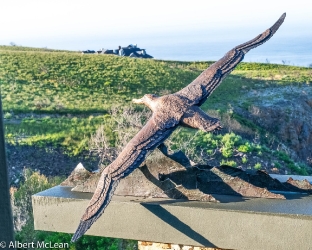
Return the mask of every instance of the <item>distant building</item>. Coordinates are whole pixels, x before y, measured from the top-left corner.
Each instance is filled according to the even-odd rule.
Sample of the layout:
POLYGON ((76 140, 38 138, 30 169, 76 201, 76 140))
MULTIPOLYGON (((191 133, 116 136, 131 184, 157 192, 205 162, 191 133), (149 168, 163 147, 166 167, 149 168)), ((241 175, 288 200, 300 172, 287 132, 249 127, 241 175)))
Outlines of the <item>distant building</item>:
POLYGON ((135 57, 142 58, 153 58, 152 56, 147 54, 145 49, 138 48, 136 44, 134 45, 131 44, 126 47, 119 48, 123 51, 123 56, 135 57))
POLYGON ((131 44, 126 47, 123 47, 119 46, 118 49, 111 50, 102 48, 102 49, 98 51, 90 50, 82 51, 82 54, 112 54, 120 56, 125 56, 139 58, 153 58, 152 56, 147 54, 145 49, 138 48, 137 45, 138 44, 131 44))

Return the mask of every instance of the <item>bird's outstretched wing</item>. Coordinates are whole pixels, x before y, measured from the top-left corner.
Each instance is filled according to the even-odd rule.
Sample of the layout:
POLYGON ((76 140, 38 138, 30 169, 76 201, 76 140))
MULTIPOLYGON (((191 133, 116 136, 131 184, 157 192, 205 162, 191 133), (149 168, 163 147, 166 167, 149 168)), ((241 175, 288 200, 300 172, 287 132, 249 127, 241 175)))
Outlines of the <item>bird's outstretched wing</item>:
POLYGON ((127 176, 143 162, 149 152, 153 150, 158 146, 166 139, 168 138, 178 124, 178 120, 174 122, 171 121, 167 124, 160 120, 155 113, 152 117, 138 133, 135 137, 133 137, 116 159, 116 160, 104 169, 102 173, 96 189, 92 198, 85 212, 82 217, 78 228, 70 241, 74 242, 84 234, 101 215, 106 207, 109 203, 116 187, 117 187, 119 180, 127 176))
POLYGON ((285 12, 270 29, 268 29, 264 32, 253 39, 247 42, 237 46, 231 50, 222 58, 213 64, 204 71, 191 83, 187 86, 181 90, 175 93, 176 95, 182 96, 190 100, 191 105, 197 105, 199 106, 203 104, 211 93, 217 88, 222 81, 237 65, 237 64, 243 60, 245 54, 251 49, 255 48, 260 45, 269 40, 282 24, 286 16, 285 12))

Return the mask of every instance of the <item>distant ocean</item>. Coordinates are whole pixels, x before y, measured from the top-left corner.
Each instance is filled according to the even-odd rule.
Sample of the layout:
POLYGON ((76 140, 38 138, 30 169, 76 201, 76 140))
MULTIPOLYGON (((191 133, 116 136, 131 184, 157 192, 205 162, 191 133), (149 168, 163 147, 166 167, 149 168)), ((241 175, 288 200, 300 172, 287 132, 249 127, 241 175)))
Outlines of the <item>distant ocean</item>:
MULTIPOLYGON (((151 34, 147 35, 143 33, 140 35, 121 35, 106 37, 104 33, 94 36, 85 36, 81 37, 44 40, 37 44, 22 44, 26 46, 48 47, 54 49, 83 50, 91 49, 98 50, 102 48, 109 49, 117 49, 118 45, 125 46, 136 43, 138 47, 146 49, 146 52, 151 55, 156 59, 187 61, 214 61, 219 59, 228 51, 236 46, 253 38, 254 32, 244 32, 238 35, 229 33, 225 34, 207 32, 207 34, 202 32, 187 33, 163 34, 151 34)), ((312 64, 312 35, 305 36, 287 37, 284 33, 277 34, 266 43, 248 52, 244 59, 244 62, 252 62, 273 63, 307 67, 312 64)))
MULTIPOLYGON (((215 61, 219 59, 228 51, 242 42, 237 42, 229 41, 227 42, 209 42, 185 43, 181 42, 176 44, 162 44, 147 46, 147 53, 151 54, 154 58, 159 59, 185 61, 215 61)), ((256 62, 267 63, 284 64, 297 66, 312 67, 312 38, 307 41, 301 40, 299 45, 297 44, 291 39, 285 40, 282 44, 278 44, 272 41, 262 45, 248 52, 244 58, 244 62, 256 62)))
MULTIPOLYGON (((174 38, 170 39, 159 39, 155 41, 142 41, 148 53, 158 59, 188 61, 214 61, 219 59, 227 52, 234 47, 251 39, 252 37, 246 36, 239 38, 230 35, 227 39, 222 39, 222 37, 196 36, 177 39, 174 38)), ((244 62, 255 62, 270 63, 283 64, 307 67, 312 64, 312 36, 310 37, 300 37, 277 39, 272 38, 267 42, 260 46, 248 52, 244 58, 244 62)), ((142 44, 138 44, 139 47, 142 44)))

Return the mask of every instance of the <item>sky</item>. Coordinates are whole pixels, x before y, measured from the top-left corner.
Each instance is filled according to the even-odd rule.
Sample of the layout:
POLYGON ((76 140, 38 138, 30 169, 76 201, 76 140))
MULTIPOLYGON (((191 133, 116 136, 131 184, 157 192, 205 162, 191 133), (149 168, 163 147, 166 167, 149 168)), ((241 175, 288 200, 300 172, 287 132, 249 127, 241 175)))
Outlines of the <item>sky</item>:
POLYGON ((311 37, 312 27, 311 2, 306 0, 284 1, 261 0, 263 1, 231 0, 218 1, 200 0, 183 1, 167 0, 150 1, 136 0, 119 1, 71 0, 0 0, 0 44, 9 45, 11 41, 18 45, 38 47, 79 50, 87 49, 91 46, 103 47, 104 45, 111 46, 114 40, 127 41, 138 39, 143 37, 151 42, 164 41, 164 37, 170 42, 174 43, 183 40, 190 41, 200 34, 204 34, 212 41, 239 40, 243 42, 252 38, 269 27, 286 11, 287 15, 285 22, 275 36, 278 41, 286 37, 311 37))

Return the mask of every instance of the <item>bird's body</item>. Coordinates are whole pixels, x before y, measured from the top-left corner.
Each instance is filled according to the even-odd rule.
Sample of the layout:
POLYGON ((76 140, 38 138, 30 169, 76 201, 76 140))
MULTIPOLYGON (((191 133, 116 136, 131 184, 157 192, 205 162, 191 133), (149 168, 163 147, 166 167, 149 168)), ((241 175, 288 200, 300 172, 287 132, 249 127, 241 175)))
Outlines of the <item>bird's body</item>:
POLYGON ((220 128, 220 124, 219 120, 208 116, 200 107, 222 81, 235 67, 239 62, 243 60, 244 56, 249 50, 258 46, 270 39, 283 22, 286 15, 285 12, 276 23, 272 27, 248 42, 240 45, 229 51, 226 55, 203 72, 190 84, 176 93, 159 97, 158 96, 149 94, 140 99, 134 99, 133 102, 139 104, 144 104, 153 111, 153 115, 136 136, 131 139, 124 149, 114 161, 102 171, 101 176, 94 194, 85 212, 82 217, 78 228, 72 239, 73 242, 83 235, 90 227, 101 215, 108 204, 120 179, 126 177, 144 161, 148 153, 152 151, 165 141, 179 125, 200 129, 207 132, 220 128))

